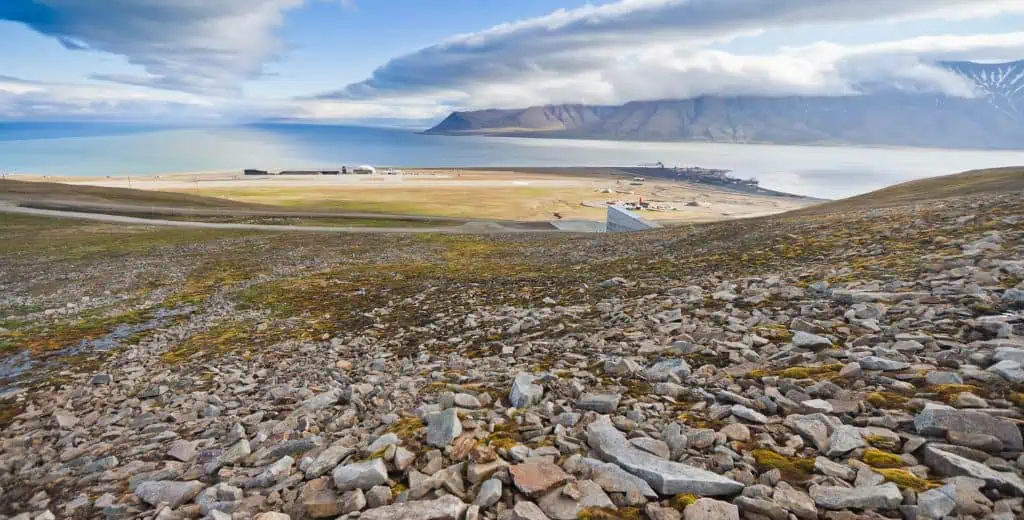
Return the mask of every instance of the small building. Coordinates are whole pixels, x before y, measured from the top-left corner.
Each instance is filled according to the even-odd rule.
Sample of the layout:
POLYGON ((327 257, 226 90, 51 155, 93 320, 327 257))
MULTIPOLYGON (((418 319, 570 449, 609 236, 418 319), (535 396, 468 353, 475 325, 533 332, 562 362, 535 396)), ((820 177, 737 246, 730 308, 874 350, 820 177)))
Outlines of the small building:
POLYGON ((245 169, 244 171, 244 175, 269 175, 269 172, 265 170, 253 169, 245 169))
POLYGON ((376 174, 376 169, 372 166, 366 165, 362 165, 353 168, 352 171, 354 174, 371 175, 376 174))

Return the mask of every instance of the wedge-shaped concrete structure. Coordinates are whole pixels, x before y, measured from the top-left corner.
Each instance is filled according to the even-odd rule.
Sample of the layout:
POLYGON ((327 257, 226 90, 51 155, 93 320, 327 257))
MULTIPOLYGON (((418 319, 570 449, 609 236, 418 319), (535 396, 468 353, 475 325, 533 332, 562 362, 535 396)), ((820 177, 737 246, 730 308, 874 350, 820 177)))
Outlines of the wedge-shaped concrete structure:
POLYGON ((622 232, 641 231, 660 228, 663 226, 645 219, 633 212, 617 206, 608 206, 607 211, 607 221, 606 228, 607 232, 622 232))

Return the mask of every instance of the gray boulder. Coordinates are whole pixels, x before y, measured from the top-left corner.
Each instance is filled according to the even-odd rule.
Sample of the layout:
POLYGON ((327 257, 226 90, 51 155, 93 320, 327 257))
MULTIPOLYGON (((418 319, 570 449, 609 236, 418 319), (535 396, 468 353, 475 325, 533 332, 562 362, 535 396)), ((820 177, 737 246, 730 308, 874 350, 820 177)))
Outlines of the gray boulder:
POLYGON ((1024 365, 1020 362, 1008 359, 999 362, 986 369, 990 372, 995 374, 1012 383, 1019 384, 1024 383, 1024 365))
POLYGON ((384 485, 387 481, 387 470, 383 460, 378 459, 339 466, 334 470, 333 477, 337 491, 347 491, 353 489, 360 489, 367 490, 378 485, 384 485))
POLYGON ((526 373, 518 373, 515 378, 509 396, 510 404, 515 408, 525 408, 533 405, 539 403, 543 395, 543 386, 534 383, 535 377, 526 373))
POLYGON ((875 356, 869 356, 859 360, 860 367, 865 370, 882 371, 897 371, 904 370, 910 367, 909 363, 901 361, 888 359, 875 356))
POLYGON ((924 462, 939 475, 946 476, 967 476, 983 480, 991 486, 1009 490, 1019 495, 1024 495, 1024 479, 1015 473, 998 471, 978 462, 966 458, 928 445, 925 449, 924 462))
POLYGON ((708 498, 701 498, 689 506, 684 509, 684 520, 740 520, 738 507, 728 502, 721 501, 708 498))
POLYGON ((925 518, 938 520, 952 513, 956 506, 956 486, 953 484, 948 484, 940 488, 932 489, 918 495, 917 503, 920 512, 925 518))
POLYGON ((947 432, 952 431, 963 433, 983 432, 996 437, 1001 440, 1005 449, 1018 451, 1024 448, 1024 440, 1017 425, 1010 421, 992 416, 983 412, 972 410, 958 409, 947 406, 928 403, 914 419, 915 428, 919 434, 933 436, 945 436, 947 432))
POLYGON ((887 483, 882 485, 851 488, 828 486, 811 486, 810 495, 818 507, 831 510, 854 509, 894 509, 903 502, 903 496, 897 485, 893 483, 887 483))
POLYGON ((717 474, 690 466, 660 458, 648 452, 638 449, 628 442, 624 434, 615 428, 607 416, 602 416, 588 426, 587 433, 587 444, 604 460, 615 463, 627 471, 643 479, 657 492, 663 495, 674 495, 680 493, 691 493, 701 496, 717 496, 733 494, 743 489, 742 484, 717 474))
POLYGON ((608 414, 613 413, 618 406, 620 398, 619 394, 585 394, 577 401, 577 407, 585 410, 589 410, 604 414, 608 414))
POLYGON ((457 411, 453 408, 449 408, 443 412, 434 416, 430 421, 427 429, 426 444, 440 448, 444 448, 450 445, 462 432, 462 425, 457 415, 457 411))
POLYGON ((657 362, 645 370, 643 375, 646 380, 654 382, 664 382, 673 374, 683 379, 689 376, 692 372, 691 368, 685 360, 680 358, 676 358, 657 362))
POLYGON ((155 506, 161 503, 166 503, 173 509, 191 501, 206 487, 203 483, 196 481, 149 481, 139 484, 135 489, 134 494, 145 503, 155 506))
POLYGON ((446 495, 435 500, 413 501, 394 504, 364 511, 359 518, 365 520, 456 520, 461 518, 468 506, 456 497, 452 495, 446 495))
POLYGON ((796 331, 792 339, 793 345, 800 348, 813 349, 819 349, 831 347, 832 343, 828 338, 803 331, 796 331))

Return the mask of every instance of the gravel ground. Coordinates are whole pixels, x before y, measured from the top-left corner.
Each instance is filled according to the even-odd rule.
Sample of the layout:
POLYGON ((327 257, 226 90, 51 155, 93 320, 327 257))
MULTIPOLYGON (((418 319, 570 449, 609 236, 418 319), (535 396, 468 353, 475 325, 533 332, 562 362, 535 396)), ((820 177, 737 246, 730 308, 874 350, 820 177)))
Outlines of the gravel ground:
MULTIPOLYGON (((117 518, 614 519, 1017 518, 1023 514, 1024 305, 1024 196, 1018 191, 806 217, 777 216, 624 235, 342 235, 222 234, 187 240, 78 222, 39 232, 92 236, 66 248, 0 252, 0 505, 0 515, 17 518, 117 518)), ((40 248, 28 220, 4 239, 40 248)))

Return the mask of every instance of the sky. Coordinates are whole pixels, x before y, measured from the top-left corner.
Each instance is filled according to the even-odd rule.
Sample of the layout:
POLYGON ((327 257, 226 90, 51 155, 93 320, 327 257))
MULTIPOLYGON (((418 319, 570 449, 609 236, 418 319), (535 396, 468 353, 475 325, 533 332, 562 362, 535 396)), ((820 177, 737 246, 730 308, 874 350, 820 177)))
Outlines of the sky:
POLYGON ((271 119, 313 122, 437 121, 453 110, 521 107, 551 103, 616 104, 639 100, 720 96, 864 95, 874 84, 968 98, 977 94, 971 82, 937 65, 944 60, 1003 62, 1024 59, 1024 0, 1013 0, 393 0, 0 0, 0 120, 101 120, 230 123, 271 119))

